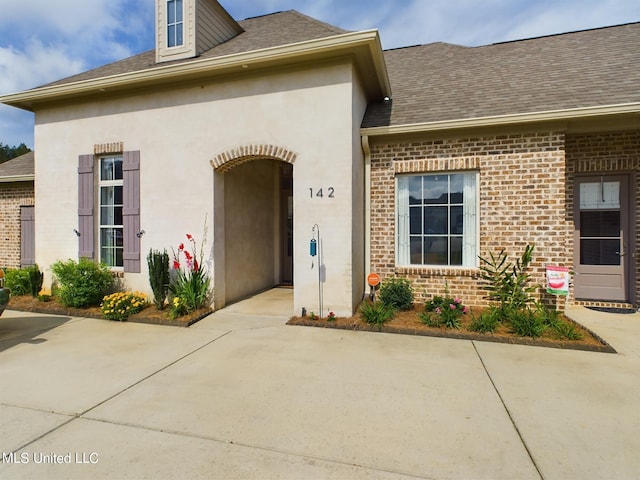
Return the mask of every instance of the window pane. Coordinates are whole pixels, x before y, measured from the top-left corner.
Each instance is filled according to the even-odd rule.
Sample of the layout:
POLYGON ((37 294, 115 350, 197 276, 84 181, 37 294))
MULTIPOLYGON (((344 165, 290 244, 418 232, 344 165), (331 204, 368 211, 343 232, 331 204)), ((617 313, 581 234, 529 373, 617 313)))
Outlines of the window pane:
POLYGON ((410 219, 410 234, 423 234, 422 223, 422 207, 409 207, 410 219))
POLYGON ((168 44, 167 42, 168 47, 172 47, 176 46, 175 38, 176 32, 176 26, 174 25, 169 25, 168 28, 168 44))
POLYGON ((409 201, 410 205, 422 204, 422 176, 413 176, 408 179, 409 187, 409 201))
POLYGON ((105 158, 101 159, 101 167, 100 180, 104 181, 123 180, 122 167, 122 159, 117 157, 111 158, 105 158))
POLYGON ((448 237, 424 237, 424 255, 426 264, 435 265, 448 265, 448 237))
POLYGON ((411 264, 423 264, 422 253, 422 237, 420 236, 415 237, 413 235, 410 239, 410 255, 411 261, 410 259, 411 264))
POLYGON ((459 266, 463 264, 463 244, 462 237, 451 237, 450 246, 450 265, 455 265, 459 266))
POLYGON ((424 208, 424 224, 425 234, 448 234, 448 209, 446 206, 440 207, 431 207, 429 206, 424 208))
POLYGON ((463 204, 464 179, 464 175, 458 174, 450 176, 450 204, 463 204))
POLYGON ((101 228, 100 233, 100 240, 101 244, 100 253, 102 262, 109 266, 116 267, 121 267, 124 265, 123 260, 123 228, 101 228))
POLYGON ((176 22, 176 0, 170 0, 167 2, 168 20, 168 24, 172 24, 176 22))
POLYGON ((580 211, 580 233, 581 237, 620 237, 620 211, 609 211, 601 210, 599 211, 580 211))
POLYGON ((425 204, 444 204, 448 203, 448 175, 440 175, 436 176, 424 176, 424 187, 423 198, 425 204))
POLYGON ((184 24, 180 23, 176 25, 176 45, 183 45, 183 25, 184 24))
POLYGON ((582 239, 580 242, 580 263, 583 265, 620 265, 621 258, 618 253, 620 249, 620 240, 601 239, 582 239))
POLYGON ((464 219, 463 208, 462 206, 455 206, 450 209, 451 214, 450 217, 450 234, 456 234, 460 235, 464 233, 463 230, 464 219))
POLYGON ((182 22, 183 20, 183 0, 176 0, 175 3, 175 8, 176 12, 175 13, 175 17, 177 22, 182 22))

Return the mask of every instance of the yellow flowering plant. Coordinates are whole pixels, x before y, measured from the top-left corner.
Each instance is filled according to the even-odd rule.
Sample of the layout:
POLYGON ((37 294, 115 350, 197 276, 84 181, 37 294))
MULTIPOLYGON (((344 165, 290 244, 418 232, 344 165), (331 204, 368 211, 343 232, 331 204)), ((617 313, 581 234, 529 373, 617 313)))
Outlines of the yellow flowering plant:
POLYGON ((105 296, 101 304, 101 311, 104 317, 110 320, 125 321, 131 315, 139 312, 148 305, 146 296, 140 292, 118 292, 105 296))
POLYGON ((187 305, 181 297, 177 296, 172 299, 170 303, 169 316, 170 319, 174 320, 179 317, 185 315, 189 313, 187 305))

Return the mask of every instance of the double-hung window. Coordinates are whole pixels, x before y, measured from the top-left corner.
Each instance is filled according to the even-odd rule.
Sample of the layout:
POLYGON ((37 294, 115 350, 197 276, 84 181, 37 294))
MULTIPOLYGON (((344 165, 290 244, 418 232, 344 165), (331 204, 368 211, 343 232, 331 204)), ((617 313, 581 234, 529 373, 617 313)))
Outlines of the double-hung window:
POLYGON ((124 250, 123 193, 123 160, 121 156, 100 157, 99 198, 99 241, 100 261, 111 267, 124 267, 124 262, 123 254, 124 250))
POLYGON ((167 47, 171 47, 182 46, 184 43, 184 23, 183 0, 167 0, 167 47))
POLYGON ((456 266, 473 268, 477 266, 478 222, 478 202, 477 173, 473 172, 447 173, 416 175, 405 175, 397 177, 397 211, 396 220, 397 236, 396 261, 399 266, 419 265, 428 266, 456 266))

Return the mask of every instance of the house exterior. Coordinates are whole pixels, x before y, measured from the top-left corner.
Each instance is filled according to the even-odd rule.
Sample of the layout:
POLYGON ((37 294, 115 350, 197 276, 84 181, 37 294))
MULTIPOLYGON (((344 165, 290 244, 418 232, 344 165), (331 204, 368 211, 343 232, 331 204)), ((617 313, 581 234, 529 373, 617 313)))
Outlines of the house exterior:
POLYGON ((35 264, 35 230, 34 205, 35 201, 34 190, 34 152, 30 152, 0 164, 0 267, 9 268, 18 268, 35 264))
POLYGON ((157 45, 155 50, 29 91, 0 97, 1 102, 35 112, 36 176, 36 217, 46 219, 36 230, 36 260, 45 267, 60 259, 86 257, 104 261, 123 276, 127 288, 149 290, 145 257, 149 249, 176 248, 187 232, 205 243, 206 260, 215 286, 216 309, 280 283, 294 286, 294 309, 351 316, 367 289, 367 274, 409 277, 420 300, 448 289, 469 304, 484 305, 478 258, 503 249, 515 260, 528 244, 535 244, 533 278, 542 288, 547 265, 568 266, 575 274, 568 302, 636 304, 640 291, 638 249, 640 142, 640 23, 471 48, 441 43, 383 51, 377 31, 347 32, 291 10, 237 22, 214 0, 156 0, 157 45))

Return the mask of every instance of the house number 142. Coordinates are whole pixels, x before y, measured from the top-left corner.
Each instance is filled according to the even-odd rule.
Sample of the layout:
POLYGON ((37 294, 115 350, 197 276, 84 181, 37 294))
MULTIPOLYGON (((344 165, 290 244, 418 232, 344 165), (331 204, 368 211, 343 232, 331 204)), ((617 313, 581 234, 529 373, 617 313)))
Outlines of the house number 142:
MULTIPOLYGON (((312 198, 316 197, 321 198, 325 197, 325 192, 323 188, 316 190, 313 188, 309 188, 310 193, 310 197, 312 198)), ((332 187, 328 187, 326 191, 326 197, 329 198, 334 198, 335 193, 335 189, 332 187)))

